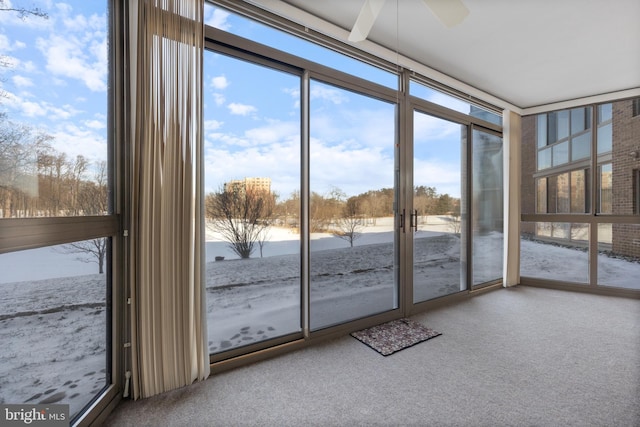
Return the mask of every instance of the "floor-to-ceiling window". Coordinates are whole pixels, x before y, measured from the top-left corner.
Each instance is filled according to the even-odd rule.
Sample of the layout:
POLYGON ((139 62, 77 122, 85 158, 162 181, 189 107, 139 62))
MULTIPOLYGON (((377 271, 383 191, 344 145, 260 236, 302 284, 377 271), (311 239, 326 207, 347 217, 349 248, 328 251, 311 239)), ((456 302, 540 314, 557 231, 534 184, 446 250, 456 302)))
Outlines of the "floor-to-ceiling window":
POLYGON ((521 270, 524 281, 547 281, 626 289, 640 289, 636 279, 640 272, 639 225, 637 203, 639 157, 636 138, 640 130, 640 120, 633 113, 634 100, 621 100, 613 102, 545 113, 523 118, 522 207, 523 212, 521 270))
POLYGON ((206 269, 207 311, 210 353, 218 353, 301 331, 300 190, 300 96, 301 76, 294 73, 206 50, 204 92, 205 166, 206 269))
POLYGON ((398 308, 396 252, 396 233, 394 208, 395 194, 396 148, 395 105, 318 81, 310 81, 310 194, 309 219, 311 236, 310 243, 310 324, 312 329, 318 329, 398 308))
MULTIPOLYGON (((424 302, 500 282, 502 272, 502 158, 501 117, 494 107, 469 104, 461 94, 448 94, 431 86, 429 82, 391 64, 355 59, 322 46, 262 24, 223 8, 206 6, 205 99, 205 210, 207 234, 207 291, 209 346, 213 363, 292 340, 308 339, 417 312, 424 302), (405 94, 397 88, 412 86, 405 94)), ((240 11, 251 16, 251 7, 240 11)))
POLYGON ((471 200, 472 254, 472 264, 473 268, 471 282, 472 286, 480 286, 484 284, 494 282, 502 277, 503 265, 503 245, 504 241, 503 222, 503 150, 502 137, 496 133, 474 128, 472 136, 472 157, 471 200))
POLYGON ((46 3, 26 7, 23 14, 11 8, 0 11, 2 21, 0 56, 0 282, 0 402, 8 404, 68 404, 70 418, 75 421, 112 384, 111 343, 111 316, 112 244, 118 228, 113 201, 111 132, 109 99, 111 62, 109 52, 111 24, 110 6, 108 1, 89 2, 72 1, 55 5, 46 3))
POLYGON ((413 303, 420 302, 466 290, 467 286, 463 258, 464 253, 463 240, 467 235, 466 215, 462 215, 463 181, 462 166, 467 146, 467 126, 432 116, 420 111, 413 111, 413 208, 408 217, 408 223, 413 241, 413 303))

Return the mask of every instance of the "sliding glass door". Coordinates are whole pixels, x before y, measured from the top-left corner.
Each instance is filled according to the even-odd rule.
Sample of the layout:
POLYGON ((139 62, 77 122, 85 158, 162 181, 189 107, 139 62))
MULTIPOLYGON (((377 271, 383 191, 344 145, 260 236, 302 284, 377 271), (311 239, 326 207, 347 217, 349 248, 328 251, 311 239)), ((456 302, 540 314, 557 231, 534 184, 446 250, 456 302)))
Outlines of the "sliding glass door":
POLYGON ((471 284, 474 288, 498 281, 502 277, 503 267, 503 243, 504 239, 503 228, 503 152, 502 137, 496 133, 474 128, 472 132, 472 166, 471 189, 472 247, 472 262, 473 266, 471 284))
POLYGON ((214 354, 301 332, 300 213, 300 76, 258 64, 207 51, 205 57, 206 80, 204 93, 205 105, 205 159, 206 282, 209 343, 210 353, 214 354))
POLYGON ((395 180, 395 105, 315 80, 310 81, 310 200, 309 216, 310 232, 310 327, 314 330, 398 308, 396 261, 396 227, 394 203, 396 197, 395 180))
POLYGON ((455 293, 466 289, 466 280, 464 259, 466 238, 465 191, 463 168, 467 135, 467 126, 433 116, 416 110, 413 114, 413 148, 412 171, 413 182, 411 199, 412 204, 406 214, 407 218, 405 227, 412 242, 412 262, 413 304, 455 293))
MULTIPOLYGON (((425 308, 423 303, 498 281, 502 272, 502 141, 500 137, 500 117, 423 86, 412 85, 409 94, 339 71, 209 28, 204 65, 205 136, 204 157, 205 173, 206 273, 209 349, 215 362, 296 340, 304 340, 409 315, 425 308)), ((406 71, 399 79, 411 79, 406 71)))

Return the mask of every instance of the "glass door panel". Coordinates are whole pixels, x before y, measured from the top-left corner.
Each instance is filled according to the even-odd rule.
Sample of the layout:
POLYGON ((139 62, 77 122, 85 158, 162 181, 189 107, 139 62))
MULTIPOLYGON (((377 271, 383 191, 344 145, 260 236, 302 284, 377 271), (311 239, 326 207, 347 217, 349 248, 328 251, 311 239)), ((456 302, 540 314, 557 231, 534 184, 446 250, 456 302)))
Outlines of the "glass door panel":
POLYGON ((502 138, 497 135, 474 129, 472 133, 472 230, 472 287, 497 280, 502 277, 503 266, 503 161, 502 138))
POLYGON ((299 99, 300 77, 255 64, 207 51, 205 57, 204 115, 205 143, 204 151, 205 179, 206 269, 207 309, 210 353, 217 353, 301 331, 301 316, 300 231, 300 112, 299 99))
POLYGON ((398 308, 396 277, 396 235, 394 216, 395 184, 395 105, 312 80, 310 84, 310 244, 310 328, 315 330, 398 308))
POLYGON ((461 172, 466 142, 467 126, 459 124, 414 111, 413 119, 413 209, 407 213, 407 230, 411 230, 413 245, 413 302, 416 303, 451 294, 466 289, 466 279, 463 269, 465 263, 462 256, 465 252, 466 221, 463 189, 464 189, 461 172))

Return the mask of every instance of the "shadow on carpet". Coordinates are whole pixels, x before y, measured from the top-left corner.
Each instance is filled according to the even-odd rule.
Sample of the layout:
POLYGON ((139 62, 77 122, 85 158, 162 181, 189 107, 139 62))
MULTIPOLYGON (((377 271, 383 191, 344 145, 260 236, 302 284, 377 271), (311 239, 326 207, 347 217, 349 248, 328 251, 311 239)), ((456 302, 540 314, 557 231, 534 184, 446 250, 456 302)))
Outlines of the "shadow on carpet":
POLYGON ((442 334, 409 319, 400 319, 351 333, 352 336, 384 356, 387 356, 430 339, 442 334))

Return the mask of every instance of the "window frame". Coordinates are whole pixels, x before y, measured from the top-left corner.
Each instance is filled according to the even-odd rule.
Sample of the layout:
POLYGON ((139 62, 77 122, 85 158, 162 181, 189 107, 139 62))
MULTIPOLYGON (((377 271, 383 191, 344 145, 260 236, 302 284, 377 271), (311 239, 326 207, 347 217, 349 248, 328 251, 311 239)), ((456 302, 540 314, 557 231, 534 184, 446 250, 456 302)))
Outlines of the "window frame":
POLYGON ((82 411, 69 420, 72 425, 91 425, 119 398, 121 392, 124 362, 124 355, 119 345, 124 335, 124 262, 123 213, 126 202, 123 189, 129 175, 124 166, 127 149, 125 122, 125 52, 124 45, 126 4, 105 0, 105 11, 107 16, 108 64, 108 86, 106 98, 107 120, 107 211, 106 215, 11 218, 0 218, 0 255, 8 253, 100 238, 108 238, 110 242, 105 261, 106 346, 106 358, 105 362, 107 385, 90 399, 82 411))

